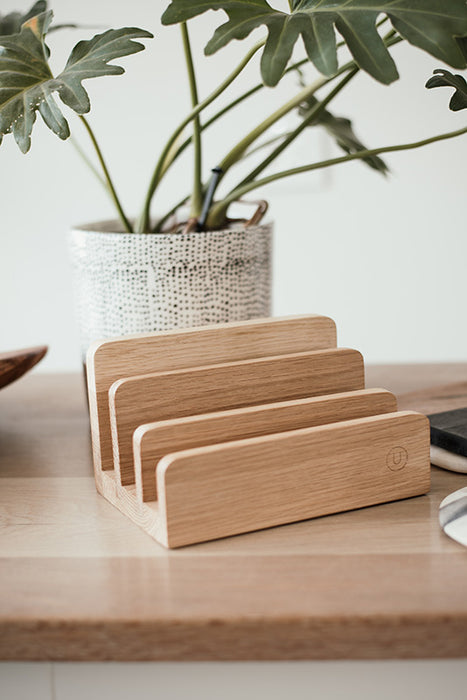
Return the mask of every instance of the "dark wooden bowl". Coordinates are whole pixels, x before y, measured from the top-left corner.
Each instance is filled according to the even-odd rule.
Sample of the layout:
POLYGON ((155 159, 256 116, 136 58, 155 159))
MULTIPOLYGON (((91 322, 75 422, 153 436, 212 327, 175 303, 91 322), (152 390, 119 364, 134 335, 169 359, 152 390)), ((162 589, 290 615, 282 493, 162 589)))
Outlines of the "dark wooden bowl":
POLYGON ((0 353, 0 389, 6 386, 22 376, 40 361, 44 357, 48 350, 47 346, 40 346, 38 347, 28 348, 4 353, 0 353))

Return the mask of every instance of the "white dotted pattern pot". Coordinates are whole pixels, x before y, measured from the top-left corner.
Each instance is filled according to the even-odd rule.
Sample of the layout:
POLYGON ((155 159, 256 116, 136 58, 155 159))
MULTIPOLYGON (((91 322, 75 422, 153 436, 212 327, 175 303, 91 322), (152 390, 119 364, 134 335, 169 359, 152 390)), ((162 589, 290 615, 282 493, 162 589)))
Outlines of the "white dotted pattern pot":
POLYGON ((218 231, 181 234, 132 234, 111 232, 116 222, 103 222, 73 229, 70 234, 70 250, 78 320, 83 354, 94 340, 115 336, 242 320, 269 316, 271 303, 271 270, 272 226, 268 224, 245 228, 241 227, 218 231))

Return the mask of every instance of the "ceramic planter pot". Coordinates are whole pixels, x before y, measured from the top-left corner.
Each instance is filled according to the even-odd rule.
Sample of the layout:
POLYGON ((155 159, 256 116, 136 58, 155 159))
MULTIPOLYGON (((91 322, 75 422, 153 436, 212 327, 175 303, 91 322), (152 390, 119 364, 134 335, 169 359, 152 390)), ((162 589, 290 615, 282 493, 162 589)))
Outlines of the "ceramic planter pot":
POLYGON ((70 234, 70 251, 78 321, 83 355, 94 340, 115 336, 242 320, 269 316, 271 304, 271 272, 272 226, 268 224, 245 228, 237 225, 225 230, 183 234, 138 234, 116 233, 116 222, 102 222, 74 228, 70 234))

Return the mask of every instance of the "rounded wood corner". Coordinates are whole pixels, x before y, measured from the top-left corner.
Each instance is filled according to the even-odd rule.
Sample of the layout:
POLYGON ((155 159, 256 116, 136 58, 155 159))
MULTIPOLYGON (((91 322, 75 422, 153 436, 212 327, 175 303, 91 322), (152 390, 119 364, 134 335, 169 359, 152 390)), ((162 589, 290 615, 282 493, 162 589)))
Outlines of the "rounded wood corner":
POLYGON ((158 484, 166 482, 168 472, 172 467, 174 463, 179 461, 181 452, 173 452, 163 456, 156 465, 155 474, 158 484))

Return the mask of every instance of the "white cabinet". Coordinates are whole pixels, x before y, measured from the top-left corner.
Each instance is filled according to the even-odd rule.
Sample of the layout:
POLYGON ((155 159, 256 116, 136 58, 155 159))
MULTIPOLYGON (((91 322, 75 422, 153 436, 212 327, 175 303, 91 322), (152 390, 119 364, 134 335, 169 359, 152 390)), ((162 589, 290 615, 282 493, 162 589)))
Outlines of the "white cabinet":
POLYGON ((92 663, 0 663, 0 700, 263 700, 413 700, 438 700, 449 697, 461 699, 467 696, 467 659, 458 660, 388 661, 252 662, 92 663))

